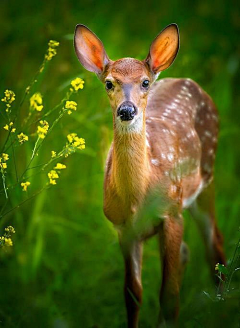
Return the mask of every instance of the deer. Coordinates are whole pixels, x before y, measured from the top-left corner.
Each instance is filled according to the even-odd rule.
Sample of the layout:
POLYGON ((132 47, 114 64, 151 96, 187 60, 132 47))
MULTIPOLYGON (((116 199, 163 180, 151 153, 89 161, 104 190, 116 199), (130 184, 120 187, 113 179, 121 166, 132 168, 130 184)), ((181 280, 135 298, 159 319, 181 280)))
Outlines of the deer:
POLYGON ((179 48, 179 29, 175 23, 169 25, 158 34, 151 44, 147 57, 143 61, 128 57, 114 61, 109 58, 101 41, 89 28, 82 24, 76 26, 74 38, 74 48, 79 61, 85 69, 96 74, 99 79, 105 86, 112 110, 113 122, 113 141, 107 157, 105 170, 103 210, 105 215, 113 224, 117 231, 121 250, 124 260, 125 275, 124 290, 128 328, 138 328, 139 312, 142 302, 142 286, 141 279, 143 244, 145 240, 155 235, 159 236, 161 267, 160 310, 158 318, 158 327, 177 326, 179 311, 179 296, 181 280, 185 266, 188 261, 188 248, 183 239, 183 209, 189 209, 198 227, 206 248, 206 256, 213 277, 216 263, 226 263, 223 247, 223 238, 216 222, 214 199, 214 166, 218 135, 218 114, 215 104, 208 94, 195 82, 188 78, 166 78, 156 81, 160 73, 171 65, 176 58, 179 48))

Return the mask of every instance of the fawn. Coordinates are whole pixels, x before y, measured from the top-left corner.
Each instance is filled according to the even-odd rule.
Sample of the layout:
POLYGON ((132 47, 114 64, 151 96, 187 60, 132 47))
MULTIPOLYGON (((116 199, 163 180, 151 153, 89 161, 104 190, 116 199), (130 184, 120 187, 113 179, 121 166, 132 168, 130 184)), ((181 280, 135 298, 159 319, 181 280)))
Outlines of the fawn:
POLYGON ((104 189, 104 214, 115 226, 118 231, 119 240, 125 263, 125 283, 124 288, 128 322, 128 327, 133 328, 138 327, 138 316, 142 298, 141 272, 142 258, 142 245, 144 240, 155 234, 159 234, 162 275, 160 302, 159 327, 176 323, 179 310, 179 286, 183 269, 187 261, 188 249, 182 239, 183 229, 182 209, 189 208, 198 226, 206 247, 207 258, 214 278, 214 268, 216 263, 225 263, 222 237, 216 225, 214 207, 213 169, 218 135, 218 116, 216 108, 212 100, 196 83, 189 79, 166 78, 155 82, 160 72, 168 68, 176 57, 179 47, 179 32, 176 24, 168 25, 153 41, 146 59, 142 61, 131 58, 125 58, 114 61, 110 60, 100 39, 85 26, 80 24, 76 26, 74 41, 75 50, 80 63, 89 71, 94 72, 105 86, 113 112, 113 121, 114 139, 106 162, 104 189), (148 210, 148 205, 155 203, 155 211, 148 210), (147 219, 149 214, 155 217, 147 219))

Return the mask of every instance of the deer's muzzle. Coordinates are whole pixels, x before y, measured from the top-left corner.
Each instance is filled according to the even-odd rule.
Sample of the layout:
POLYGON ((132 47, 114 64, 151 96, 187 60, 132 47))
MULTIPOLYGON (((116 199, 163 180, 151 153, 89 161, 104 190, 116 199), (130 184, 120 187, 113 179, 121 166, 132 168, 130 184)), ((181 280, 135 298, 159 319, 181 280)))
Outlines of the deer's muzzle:
POLYGON ((128 121, 132 120, 137 113, 137 110, 133 103, 132 103, 129 101, 124 101, 120 106, 117 111, 117 116, 120 116, 120 119, 123 121, 128 121))

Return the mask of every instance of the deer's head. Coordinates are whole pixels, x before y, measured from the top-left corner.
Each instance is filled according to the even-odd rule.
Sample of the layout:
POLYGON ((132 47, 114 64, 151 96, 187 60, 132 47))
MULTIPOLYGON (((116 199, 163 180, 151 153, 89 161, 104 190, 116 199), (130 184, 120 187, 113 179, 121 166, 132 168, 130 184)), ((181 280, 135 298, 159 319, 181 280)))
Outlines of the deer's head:
POLYGON ((129 132, 140 132, 142 128, 144 115, 147 104, 147 99, 152 85, 158 76, 160 72, 168 68, 174 60, 177 54, 179 47, 179 36, 177 24, 172 24, 168 26, 156 37, 152 43, 148 54, 145 60, 141 61, 133 58, 125 58, 114 61, 110 60, 100 39, 91 31, 85 26, 80 24, 76 26, 74 41, 75 50, 78 58, 82 65, 88 70, 97 74, 100 80, 105 84, 105 88, 110 100, 110 103, 113 110, 113 118, 116 128, 122 131, 129 132))

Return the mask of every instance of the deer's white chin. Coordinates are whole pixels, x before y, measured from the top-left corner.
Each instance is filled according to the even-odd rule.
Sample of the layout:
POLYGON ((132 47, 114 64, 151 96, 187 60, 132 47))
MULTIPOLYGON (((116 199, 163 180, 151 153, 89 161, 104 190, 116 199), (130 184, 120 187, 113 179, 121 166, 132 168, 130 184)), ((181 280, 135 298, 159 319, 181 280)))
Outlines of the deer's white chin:
POLYGON ((143 112, 139 113, 141 114, 135 116, 133 119, 134 120, 126 121, 121 121, 120 117, 117 117, 116 120, 116 127, 117 131, 121 134, 132 133, 141 133, 143 128, 143 112))

